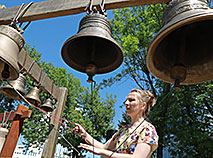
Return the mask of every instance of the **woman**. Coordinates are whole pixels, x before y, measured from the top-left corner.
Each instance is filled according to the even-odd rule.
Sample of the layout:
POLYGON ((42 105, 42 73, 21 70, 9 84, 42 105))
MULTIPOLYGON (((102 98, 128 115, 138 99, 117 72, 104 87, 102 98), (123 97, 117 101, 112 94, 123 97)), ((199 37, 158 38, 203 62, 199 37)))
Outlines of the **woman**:
POLYGON ((121 127, 118 132, 113 135, 111 139, 110 139, 104 144, 96 140, 90 135, 86 131, 82 126, 76 124, 75 129, 75 133, 83 137, 88 144, 81 144, 78 146, 94 153, 95 154, 102 155, 106 157, 119 158, 146 158, 150 157, 154 150, 156 150, 158 145, 158 137, 154 126, 150 123, 144 120, 146 115, 149 113, 151 107, 154 106, 155 102, 154 96, 148 91, 137 89, 132 89, 128 95, 125 102, 127 115, 131 117, 131 124, 121 127))

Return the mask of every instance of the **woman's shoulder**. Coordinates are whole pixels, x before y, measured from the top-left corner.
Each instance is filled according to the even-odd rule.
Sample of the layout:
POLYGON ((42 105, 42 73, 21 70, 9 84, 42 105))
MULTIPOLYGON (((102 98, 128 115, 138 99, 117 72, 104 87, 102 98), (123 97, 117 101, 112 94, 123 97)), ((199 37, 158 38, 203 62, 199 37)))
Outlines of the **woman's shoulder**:
POLYGON ((155 126, 151 123, 147 121, 146 120, 143 126, 145 128, 150 128, 155 130, 155 126))

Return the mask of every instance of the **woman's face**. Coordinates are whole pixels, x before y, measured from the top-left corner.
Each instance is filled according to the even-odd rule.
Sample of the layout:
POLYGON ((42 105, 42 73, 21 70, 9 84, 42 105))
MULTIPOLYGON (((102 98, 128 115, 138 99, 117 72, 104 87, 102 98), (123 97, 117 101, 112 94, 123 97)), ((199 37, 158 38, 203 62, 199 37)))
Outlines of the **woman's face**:
POLYGON ((141 95, 136 92, 130 92, 127 97, 125 103, 126 107, 126 111, 127 115, 132 116, 136 114, 141 114, 142 112, 142 104, 139 99, 140 96, 141 95))

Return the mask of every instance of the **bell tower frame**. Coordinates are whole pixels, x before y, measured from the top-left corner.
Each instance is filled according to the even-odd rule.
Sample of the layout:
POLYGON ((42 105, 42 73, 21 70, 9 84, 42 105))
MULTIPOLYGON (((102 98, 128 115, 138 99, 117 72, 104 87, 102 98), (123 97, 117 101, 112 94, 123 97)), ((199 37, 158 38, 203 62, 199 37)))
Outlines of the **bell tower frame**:
MULTIPOLYGON (((44 1, 36 3, 33 3, 24 16, 19 19, 19 22, 24 22, 33 21, 51 18, 77 14, 85 12, 84 10, 89 0, 51 0, 47 1, 44 1)), ((67 95, 67 88, 63 87, 62 88, 58 87, 54 84, 52 85, 53 81, 47 77, 43 82, 42 88, 47 92, 51 94, 52 92, 52 96, 57 99, 59 104, 53 113, 55 115, 58 117, 62 116, 67 95), (53 92, 52 90, 53 87, 53 92)), ((138 6, 145 5, 161 3, 167 3, 172 0, 105 0, 105 9, 107 10, 121 8, 138 6)), ((57 142, 58 135, 58 131, 60 126, 59 122, 55 121, 56 120, 51 120, 50 125, 56 130, 51 130, 48 137, 43 150, 42 157, 45 158, 49 158, 54 157, 55 150, 57 142)), ((10 24, 11 20, 16 13, 17 9, 21 6, 12 7, 0 9, 0 25, 5 25, 10 24)), ((23 48, 18 57, 18 63, 26 70, 28 70, 33 60, 23 48), (26 64, 25 61, 25 57, 26 59, 26 64)), ((29 75, 32 79, 38 82, 39 80, 39 75, 42 70, 36 63, 32 68, 29 75)), ((94 0, 93 5, 99 7, 100 0, 94 0)))

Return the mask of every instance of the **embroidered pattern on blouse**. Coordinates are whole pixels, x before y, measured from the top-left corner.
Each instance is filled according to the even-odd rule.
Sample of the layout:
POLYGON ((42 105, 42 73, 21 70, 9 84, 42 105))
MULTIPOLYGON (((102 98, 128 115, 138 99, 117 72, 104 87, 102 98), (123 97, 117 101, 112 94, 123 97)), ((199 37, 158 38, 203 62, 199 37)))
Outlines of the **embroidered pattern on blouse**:
POLYGON ((151 151, 149 156, 157 149, 158 145, 158 136, 154 126, 150 123, 146 121, 144 125, 140 127, 139 126, 139 130, 134 131, 131 135, 124 143, 122 142, 130 135, 129 128, 127 125, 120 128, 120 130, 113 135, 113 140, 116 145, 116 148, 118 153, 122 153, 133 154, 136 147, 137 143, 146 143, 150 145, 151 145, 151 151), (120 147, 121 142, 122 144, 120 147))

